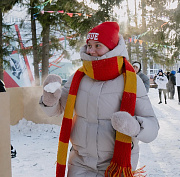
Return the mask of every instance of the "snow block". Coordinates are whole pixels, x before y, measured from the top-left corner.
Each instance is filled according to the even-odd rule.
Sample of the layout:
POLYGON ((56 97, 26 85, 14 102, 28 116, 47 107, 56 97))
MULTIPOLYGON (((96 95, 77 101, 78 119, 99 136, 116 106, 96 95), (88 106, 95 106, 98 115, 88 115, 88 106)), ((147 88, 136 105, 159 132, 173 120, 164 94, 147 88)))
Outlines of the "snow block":
POLYGON ((43 87, 41 86, 36 86, 32 87, 21 87, 7 88, 7 93, 9 93, 10 97, 10 125, 15 125, 23 118, 24 118, 35 123, 39 123, 61 125, 62 117, 63 119, 63 114, 60 116, 56 116, 50 117, 44 113, 39 104, 40 97, 42 96, 43 92, 43 87))

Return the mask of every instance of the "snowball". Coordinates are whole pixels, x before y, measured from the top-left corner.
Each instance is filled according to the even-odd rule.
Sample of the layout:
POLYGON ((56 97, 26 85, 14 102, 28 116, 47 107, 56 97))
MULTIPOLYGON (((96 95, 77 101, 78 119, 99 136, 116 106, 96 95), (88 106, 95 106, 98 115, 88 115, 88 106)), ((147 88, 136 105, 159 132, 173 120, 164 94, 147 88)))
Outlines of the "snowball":
POLYGON ((54 93, 56 90, 61 88, 61 84, 58 82, 54 82, 47 84, 44 88, 45 91, 47 92, 54 93))

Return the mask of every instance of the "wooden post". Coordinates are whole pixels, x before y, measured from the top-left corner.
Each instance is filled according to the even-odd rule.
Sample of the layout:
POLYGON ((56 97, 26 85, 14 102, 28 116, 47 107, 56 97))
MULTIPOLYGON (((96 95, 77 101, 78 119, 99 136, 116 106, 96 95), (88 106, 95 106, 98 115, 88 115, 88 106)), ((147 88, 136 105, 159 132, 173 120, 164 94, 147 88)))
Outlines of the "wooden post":
POLYGON ((9 93, 7 92, 1 92, 0 95, 1 104, 0 107, 0 177, 11 177, 11 151, 10 134, 10 100, 9 93))

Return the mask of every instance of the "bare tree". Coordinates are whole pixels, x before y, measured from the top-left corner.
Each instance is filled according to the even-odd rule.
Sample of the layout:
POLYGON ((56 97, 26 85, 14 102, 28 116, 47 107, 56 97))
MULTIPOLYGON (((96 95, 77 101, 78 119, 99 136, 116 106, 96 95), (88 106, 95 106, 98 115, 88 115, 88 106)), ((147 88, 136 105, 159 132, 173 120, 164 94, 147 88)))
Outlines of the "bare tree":
MULTIPOLYGON (((129 7, 129 3, 128 0, 126 0, 127 4, 127 18, 128 16, 127 25, 127 35, 130 36, 131 36, 131 29, 130 31, 131 27, 130 24, 131 20, 131 16, 129 7)), ((130 64, 132 62, 131 55, 131 42, 128 42, 127 46, 128 48, 128 52, 130 64)))
MULTIPOLYGON (((145 20, 146 12, 146 0, 141 0, 142 14, 142 32, 145 32, 147 30, 146 25, 146 18, 145 20)), ((143 42, 142 47, 143 45, 143 50, 142 59, 143 71, 142 69, 143 73, 147 74, 147 53, 146 46, 147 48, 146 42, 143 42)))

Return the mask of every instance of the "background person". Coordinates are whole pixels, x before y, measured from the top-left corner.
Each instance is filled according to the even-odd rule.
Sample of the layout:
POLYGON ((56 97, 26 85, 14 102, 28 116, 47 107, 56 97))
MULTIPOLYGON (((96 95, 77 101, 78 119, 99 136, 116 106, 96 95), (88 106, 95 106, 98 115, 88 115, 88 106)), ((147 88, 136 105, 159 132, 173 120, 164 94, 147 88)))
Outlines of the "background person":
POLYGON ((170 74, 169 73, 168 87, 170 94, 170 99, 174 99, 175 90, 176 80, 176 75, 175 77, 176 71, 172 70, 170 74))
POLYGON ((153 83, 156 84, 155 82, 157 75, 156 73, 153 78, 153 83))
POLYGON ((57 177, 64 176, 66 166, 66 152, 68 146, 69 138, 72 144, 72 148, 69 155, 68 166, 68 177, 87 177, 98 176, 98 177, 111 176, 116 172, 120 175, 125 172, 132 174, 131 167, 134 172, 138 162, 139 151, 138 142, 141 141, 148 143, 154 140, 157 136, 159 128, 158 122, 153 110, 145 88, 141 79, 136 74, 131 64, 125 59, 128 58, 127 52, 123 38, 119 34, 119 25, 115 22, 105 22, 93 28, 88 34, 86 44, 81 49, 80 55, 84 65, 76 71, 68 80, 62 89, 58 86, 61 82, 61 78, 56 75, 48 75, 43 84, 43 94, 40 100, 40 104, 48 116, 59 115, 64 112, 64 116, 61 128, 57 159, 57 168, 56 173, 57 177), (57 86, 52 92, 51 87, 55 88, 57 86), (118 168, 113 168, 115 164, 118 168), (127 168, 123 168, 124 164, 127 168), (112 172, 110 176, 109 170, 112 172), (120 169, 119 172, 115 170, 120 169))
POLYGON ((176 75, 176 83, 178 95, 178 103, 180 106, 180 67, 176 75))
POLYGON ((136 61, 132 63, 132 65, 136 73, 142 80, 145 86, 147 93, 149 92, 150 84, 149 78, 143 73, 141 71, 141 63, 137 61, 136 61))
POLYGON ((165 104, 167 104, 166 91, 167 93, 167 86, 166 86, 168 82, 168 80, 164 73, 163 74, 163 70, 161 68, 158 73, 155 81, 158 86, 159 96, 159 100, 160 100, 158 104, 161 104, 162 102, 162 91, 164 95, 165 104))
MULTIPOLYGON (((167 94, 169 100, 170 97, 170 90, 168 82, 166 86, 167 88, 167 94)), ((169 78, 170 72, 168 71, 166 75, 166 76, 168 80, 169 83, 169 78)))

